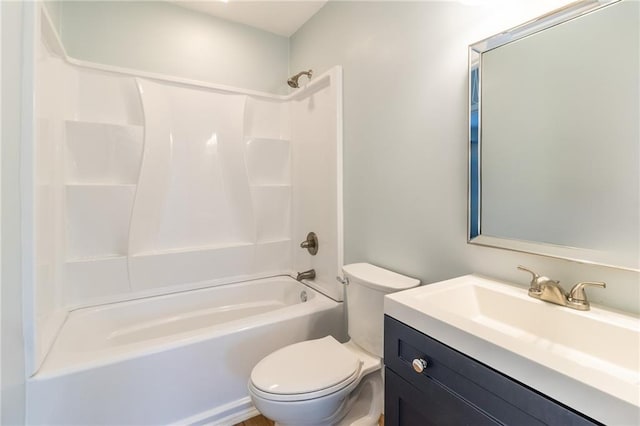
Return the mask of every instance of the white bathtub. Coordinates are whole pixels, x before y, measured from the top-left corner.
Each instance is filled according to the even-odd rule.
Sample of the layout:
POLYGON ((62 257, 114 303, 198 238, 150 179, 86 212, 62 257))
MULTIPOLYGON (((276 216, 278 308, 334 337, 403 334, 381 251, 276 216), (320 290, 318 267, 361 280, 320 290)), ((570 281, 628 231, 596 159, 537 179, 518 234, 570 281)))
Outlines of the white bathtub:
POLYGON ((103 425, 216 424, 229 425, 252 416, 255 412, 249 400, 246 385, 251 369, 261 358, 278 348, 295 342, 332 334, 338 338, 343 338, 343 309, 341 304, 288 277, 282 276, 168 295, 81 309, 71 312, 38 373, 27 381, 28 424, 103 425), (301 303, 301 292, 309 299, 301 303))

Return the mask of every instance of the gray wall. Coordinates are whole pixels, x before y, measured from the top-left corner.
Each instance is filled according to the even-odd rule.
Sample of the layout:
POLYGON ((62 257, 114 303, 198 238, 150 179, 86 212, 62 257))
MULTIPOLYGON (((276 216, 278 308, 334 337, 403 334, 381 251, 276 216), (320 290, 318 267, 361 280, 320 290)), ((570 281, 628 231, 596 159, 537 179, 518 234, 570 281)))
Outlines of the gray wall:
POLYGON ((1 227, 2 238, 1 255, 1 263, 0 346, 1 350, 0 381, 0 425, 15 425, 24 424, 25 396, 25 369, 22 321, 22 299, 20 241, 21 237, 20 185, 21 95, 22 69, 22 19, 24 6, 23 2, 11 2, 1 1, 0 5, 1 23, 1 100, 1 183, 1 202, 2 206, 1 227))
POLYGON ((461 2, 330 2, 290 39, 290 69, 313 69, 317 74, 336 64, 344 66, 344 146, 345 262, 367 261, 417 277, 427 283, 475 272, 527 285, 530 277, 515 270, 519 263, 561 280, 565 287, 582 280, 602 280, 608 283, 607 290, 590 290, 590 300, 629 311, 639 312, 640 286, 637 273, 633 273, 466 244, 467 162, 467 48, 469 44, 526 21, 569 2, 558 0, 521 0, 481 6, 466 5, 461 2))
POLYGON ((157 1, 147 2, 64 1, 61 5, 49 5, 48 10, 53 12, 52 20, 60 22, 59 31, 68 54, 74 58, 88 61, 238 87, 275 93, 287 93, 286 79, 288 72, 288 38, 185 9, 166 2, 157 1))

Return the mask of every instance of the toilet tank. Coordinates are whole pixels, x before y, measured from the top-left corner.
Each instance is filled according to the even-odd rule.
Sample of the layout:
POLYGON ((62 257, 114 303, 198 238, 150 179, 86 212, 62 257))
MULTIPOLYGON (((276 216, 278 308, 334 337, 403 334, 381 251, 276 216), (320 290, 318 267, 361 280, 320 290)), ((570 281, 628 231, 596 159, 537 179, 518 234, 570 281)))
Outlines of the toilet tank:
POLYGON ((343 270, 348 281, 346 288, 346 297, 348 332, 350 339, 368 352, 382 359, 383 353, 383 324, 384 310, 383 303, 384 295, 418 286, 421 281, 366 263, 356 263, 343 266, 343 270))

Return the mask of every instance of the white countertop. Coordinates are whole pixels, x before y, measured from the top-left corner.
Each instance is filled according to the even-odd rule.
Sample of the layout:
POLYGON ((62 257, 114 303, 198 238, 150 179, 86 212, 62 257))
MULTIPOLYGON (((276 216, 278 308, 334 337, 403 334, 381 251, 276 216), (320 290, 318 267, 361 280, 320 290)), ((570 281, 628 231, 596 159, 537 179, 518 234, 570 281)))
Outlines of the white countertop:
POLYGON ((594 307, 589 311, 578 311, 528 297, 526 289, 503 282, 475 275, 474 274, 391 294, 385 297, 384 310, 386 314, 435 339, 491 367, 596 420, 611 425, 640 425, 640 322, 638 318, 594 307), (612 333, 606 332, 611 324, 616 324, 612 333))

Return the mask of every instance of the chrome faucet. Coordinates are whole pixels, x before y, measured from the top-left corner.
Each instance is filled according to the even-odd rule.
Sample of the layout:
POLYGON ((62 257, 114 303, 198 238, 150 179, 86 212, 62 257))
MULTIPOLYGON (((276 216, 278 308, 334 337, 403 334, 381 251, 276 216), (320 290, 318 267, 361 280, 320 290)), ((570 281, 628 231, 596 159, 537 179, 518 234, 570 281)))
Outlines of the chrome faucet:
POLYGON ((522 266, 518 266, 518 269, 528 272, 532 275, 532 278, 528 292, 529 296, 545 301, 578 310, 589 310, 590 306, 583 288, 589 286, 597 286, 603 288, 607 287, 604 282, 581 282, 573 286, 568 294, 563 290, 558 281, 553 280, 545 276, 541 276, 535 272, 522 266))
POLYGON ((316 275, 314 268, 303 272, 299 272, 297 275, 296 280, 300 281, 304 279, 311 279, 309 280, 315 279, 316 275))

